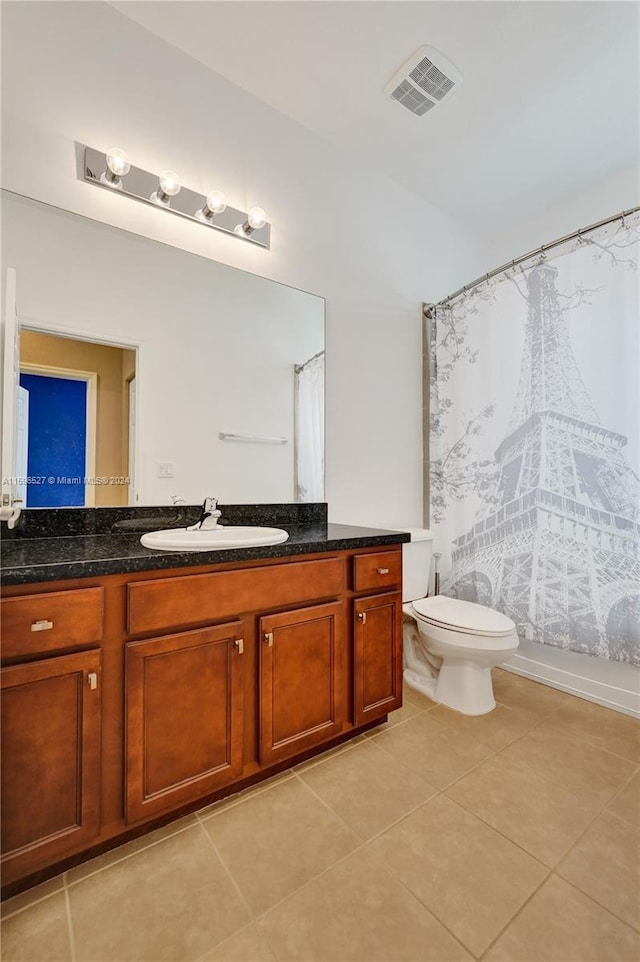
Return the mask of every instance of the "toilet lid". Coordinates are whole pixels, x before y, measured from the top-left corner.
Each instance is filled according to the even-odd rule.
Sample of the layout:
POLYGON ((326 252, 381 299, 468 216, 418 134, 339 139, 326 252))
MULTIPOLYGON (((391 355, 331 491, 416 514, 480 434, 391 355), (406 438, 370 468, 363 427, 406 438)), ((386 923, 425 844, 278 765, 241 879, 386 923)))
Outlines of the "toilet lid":
POLYGON ((443 627, 449 627, 461 632, 496 637, 502 637, 512 633, 515 628, 514 622, 502 613, 486 606, 441 595, 418 600, 413 602, 414 611, 422 620, 443 627))

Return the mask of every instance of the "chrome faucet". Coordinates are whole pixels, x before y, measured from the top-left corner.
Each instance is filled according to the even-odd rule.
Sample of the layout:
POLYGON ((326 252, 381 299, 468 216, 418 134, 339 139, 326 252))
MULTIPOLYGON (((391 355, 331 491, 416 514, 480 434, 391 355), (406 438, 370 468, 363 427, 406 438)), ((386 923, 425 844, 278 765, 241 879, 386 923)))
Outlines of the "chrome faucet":
POLYGON ((200 516, 196 522, 187 530, 211 530, 218 527, 218 520, 221 515, 221 511, 217 509, 217 498, 211 497, 206 497, 203 503, 200 516))

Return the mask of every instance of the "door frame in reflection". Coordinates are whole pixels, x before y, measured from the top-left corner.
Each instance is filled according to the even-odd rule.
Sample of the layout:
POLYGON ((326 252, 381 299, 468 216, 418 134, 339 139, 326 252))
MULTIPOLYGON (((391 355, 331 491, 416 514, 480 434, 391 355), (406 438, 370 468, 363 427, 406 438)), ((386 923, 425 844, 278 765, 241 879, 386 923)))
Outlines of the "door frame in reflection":
MULTIPOLYGON (((86 382, 86 410, 85 463, 84 478, 88 479, 96 476, 96 429, 98 376, 96 372, 90 372, 33 363, 20 362, 20 374, 32 375, 86 382)), ((83 507, 93 507, 95 503, 95 484, 85 483, 84 488, 84 500, 83 507)))
MULTIPOLYGON (((129 446, 129 473, 132 481, 128 488, 128 505, 135 505, 138 501, 138 480, 141 476, 140 451, 138 436, 141 389, 142 345, 140 340, 129 341, 125 338, 79 329, 71 329, 19 313, 17 319, 20 334, 30 332, 97 345, 131 351, 135 353, 134 375, 136 383, 136 434, 129 446)), ((94 418, 93 423, 92 458, 91 470, 86 473, 86 477, 95 477, 96 469, 97 378, 96 375, 96 392, 93 399, 94 418)), ((96 485, 87 485, 85 493, 85 507, 95 506, 96 485)), ((40 373, 34 369, 39 365, 20 361, 19 366, 20 373, 40 373)), ((93 376, 93 372, 78 372, 68 368, 68 376, 77 379, 83 374, 89 374, 93 376)), ((89 434, 87 440, 87 457, 90 449, 89 434)), ((87 399, 90 394, 88 384, 87 399)))

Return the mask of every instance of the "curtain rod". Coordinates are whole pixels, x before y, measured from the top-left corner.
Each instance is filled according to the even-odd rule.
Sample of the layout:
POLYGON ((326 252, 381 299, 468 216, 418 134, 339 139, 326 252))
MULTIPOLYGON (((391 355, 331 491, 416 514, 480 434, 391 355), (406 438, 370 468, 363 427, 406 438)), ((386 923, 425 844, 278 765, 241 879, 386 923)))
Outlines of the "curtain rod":
POLYGON ((324 349, 314 355, 301 365, 294 365, 294 370, 296 374, 300 373, 306 366, 310 364, 315 360, 324 355, 325 352, 324 349))
POLYGON ((433 304, 424 303, 423 308, 424 317, 431 318, 433 310, 437 307, 448 303, 457 297, 467 292, 508 269, 526 261, 535 256, 548 251, 573 239, 581 237, 585 234, 636 213, 640 210, 640 205, 613 216, 606 218, 587 227, 568 234, 548 244, 543 245, 513 260, 507 262, 495 269, 477 278, 437 303, 433 304))

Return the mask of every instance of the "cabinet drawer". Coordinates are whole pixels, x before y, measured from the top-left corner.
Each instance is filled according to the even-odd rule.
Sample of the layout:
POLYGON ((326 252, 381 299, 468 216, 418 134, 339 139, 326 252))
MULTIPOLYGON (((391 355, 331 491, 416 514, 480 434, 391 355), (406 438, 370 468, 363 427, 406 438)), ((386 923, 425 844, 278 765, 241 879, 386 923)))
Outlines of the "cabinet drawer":
POLYGON ((2 651, 4 659, 80 647, 101 641, 103 631, 103 589, 98 587, 56 592, 43 593, 3 599, 0 603, 3 642, 2 651))
POLYGON ((400 546, 397 550, 372 553, 358 555, 353 558, 353 587, 355 591, 383 589, 400 585, 402 574, 402 551, 400 546))
POLYGON ((134 583, 128 586, 128 633, 133 634, 210 622, 258 610, 271 610, 311 600, 333 597, 344 591, 342 558, 330 558, 314 561, 279 564, 261 568, 243 569, 134 583))

